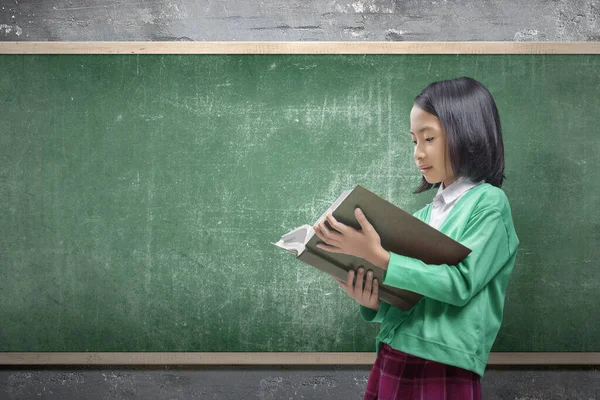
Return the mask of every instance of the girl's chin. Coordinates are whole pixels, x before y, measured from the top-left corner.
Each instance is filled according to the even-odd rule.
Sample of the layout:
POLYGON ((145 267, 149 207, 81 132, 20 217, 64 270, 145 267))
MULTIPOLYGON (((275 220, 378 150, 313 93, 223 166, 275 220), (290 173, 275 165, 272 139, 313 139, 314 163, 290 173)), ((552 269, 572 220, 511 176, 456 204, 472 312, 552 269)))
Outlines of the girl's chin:
POLYGON ((431 184, 436 184, 441 182, 440 180, 432 179, 431 178, 426 176, 427 175, 423 175, 423 176, 428 183, 431 184))

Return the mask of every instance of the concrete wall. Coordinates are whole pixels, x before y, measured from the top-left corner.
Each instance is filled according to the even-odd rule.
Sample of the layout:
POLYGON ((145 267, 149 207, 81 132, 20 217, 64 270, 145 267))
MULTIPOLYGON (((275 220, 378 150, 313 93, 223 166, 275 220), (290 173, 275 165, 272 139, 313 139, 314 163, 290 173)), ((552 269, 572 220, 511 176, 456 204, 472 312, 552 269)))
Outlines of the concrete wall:
MULTIPOLYGON (((46 1, 0 0, 0 40, 16 41, 154 41, 158 40, 229 41, 255 40, 274 41, 576 41, 600 41, 600 0, 532 0, 528 1, 474 0, 395 1, 387 0, 356 1, 274 0, 255 1, 223 0, 195 1, 191 0, 119 1, 66 0, 46 1)), ((370 369, 361 367, 347 368, 274 367, 270 368, 179 368, 170 366, 161 368, 0 368, 0 399, 336 399, 361 399, 370 369)), ((600 399, 600 368, 538 368, 490 368, 483 381, 484 398, 509 400, 600 399)))
POLYGON ((547 41, 600 41, 600 2, 596 0, 533 0, 527 1, 503 0, 429 0, 348 0, 270 0, 256 1, 222 0, 195 1, 191 0, 118 1, 66 0, 44 1, 0 0, 0 40, 70 41, 157 40, 229 41, 252 40, 277 41, 338 41, 399 41, 522 41, 526 40, 547 41))
MULTIPOLYGON (((127 368, 41 369, 21 368, 0 370, 0 400, 49 399, 63 400, 72 399, 109 400, 133 399, 156 400, 219 399, 260 400, 301 399, 318 399, 361 400, 363 396, 369 372, 367 368, 260 368, 187 368, 165 367, 158 369, 127 368)), ((592 369, 529 369, 489 370, 482 381, 483 398, 487 400, 559 400, 570 399, 585 400, 600 399, 600 371, 592 369)))

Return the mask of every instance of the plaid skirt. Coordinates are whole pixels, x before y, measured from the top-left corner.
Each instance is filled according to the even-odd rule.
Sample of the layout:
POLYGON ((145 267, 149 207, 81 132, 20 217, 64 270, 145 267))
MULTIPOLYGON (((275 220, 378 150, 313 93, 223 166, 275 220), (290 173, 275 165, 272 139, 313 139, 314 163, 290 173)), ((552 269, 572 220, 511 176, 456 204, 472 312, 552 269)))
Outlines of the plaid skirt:
POLYGON ((447 365, 413 356, 394 349, 383 343, 370 374, 364 399, 369 400, 413 400, 481 400, 480 376, 473 372, 457 367, 447 365))

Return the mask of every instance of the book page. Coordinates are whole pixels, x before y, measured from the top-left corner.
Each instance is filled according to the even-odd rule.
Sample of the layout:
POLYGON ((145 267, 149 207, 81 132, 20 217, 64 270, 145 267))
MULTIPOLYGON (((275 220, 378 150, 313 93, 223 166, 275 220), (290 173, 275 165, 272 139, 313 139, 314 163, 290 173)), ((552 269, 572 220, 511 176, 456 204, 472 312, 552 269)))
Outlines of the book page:
POLYGON ((325 218, 328 212, 333 211, 345 200, 352 191, 353 190, 346 190, 342 192, 342 193, 336 200, 319 218, 315 223, 319 222, 320 221, 325 218))
POLYGON ((280 240, 275 243, 271 243, 277 246, 298 256, 304 252, 306 243, 312 238, 315 233, 313 227, 309 225, 303 225, 282 236, 280 240))

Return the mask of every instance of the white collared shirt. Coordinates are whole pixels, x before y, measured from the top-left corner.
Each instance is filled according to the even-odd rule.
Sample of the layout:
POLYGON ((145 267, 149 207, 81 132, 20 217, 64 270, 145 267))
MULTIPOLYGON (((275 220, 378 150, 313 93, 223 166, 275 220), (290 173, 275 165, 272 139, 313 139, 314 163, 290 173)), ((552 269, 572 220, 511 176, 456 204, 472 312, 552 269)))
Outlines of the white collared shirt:
POLYGON ((429 225, 437 229, 439 229, 445 219, 460 197, 466 193, 469 190, 485 182, 483 181, 476 183, 466 178, 461 177, 446 188, 443 188, 443 182, 440 186, 436 195, 433 200, 429 225))

